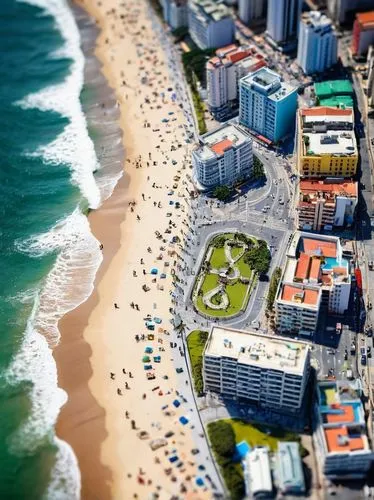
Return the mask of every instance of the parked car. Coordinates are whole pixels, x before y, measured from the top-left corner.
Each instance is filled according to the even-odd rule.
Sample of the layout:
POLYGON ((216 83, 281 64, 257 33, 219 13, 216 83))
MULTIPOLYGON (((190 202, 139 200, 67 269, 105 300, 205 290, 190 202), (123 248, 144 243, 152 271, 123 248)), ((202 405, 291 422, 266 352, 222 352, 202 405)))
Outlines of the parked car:
POLYGON ((362 355, 361 358, 361 364, 365 366, 367 364, 367 360, 366 355, 362 355))

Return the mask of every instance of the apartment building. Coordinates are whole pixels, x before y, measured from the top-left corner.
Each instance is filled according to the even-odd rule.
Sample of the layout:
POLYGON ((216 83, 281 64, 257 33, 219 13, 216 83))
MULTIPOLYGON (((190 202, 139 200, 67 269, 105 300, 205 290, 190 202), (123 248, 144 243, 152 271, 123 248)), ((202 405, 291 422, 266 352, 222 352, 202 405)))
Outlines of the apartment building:
POLYGON ((297 231, 291 240, 287 252, 285 267, 277 293, 275 304, 277 331, 282 334, 312 339, 317 326, 320 311, 322 307, 331 314, 344 314, 348 307, 351 285, 350 265, 348 260, 343 257, 339 238, 333 236, 317 235, 297 231))
POLYGON ((293 130, 295 121, 295 115, 297 107, 297 89, 288 83, 284 82, 278 74, 267 68, 262 68, 257 71, 242 78, 239 85, 240 89, 239 123, 275 143, 280 140, 293 130))
POLYGON ((360 380, 358 379, 353 383, 346 381, 329 381, 319 382, 317 389, 317 404, 315 408, 317 427, 314 436, 315 445, 318 461, 322 464, 323 472, 329 479, 338 480, 358 479, 365 478, 374 461, 374 454, 369 445, 366 430, 364 411, 360 397, 360 380))
POLYGON ((332 176, 349 178, 356 174, 358 159, 358 151, 354 128, 354 113, 352 108, 342 109, 321 106, 307 109, 300 109, 297 114, 297 122, 296 139, 298 168, 301 176, 314 178, 332 176))
POLYGON ((354 21, 357 12, 362 12, 366 10, 371 10, 373 5, 371 0, 327 0, 327 7, 329 16, 336 24, 341 25, 352 25, 354 21))
POLYGON ((244 400, 251 404, 281 412, 290 413, 298 413, 302 407, 310 370, 310 348, 306 343, 289 339, 285 340, 274 337, 270 337, 253 331, 242 331, 216 326, 212 326, 203 355, 203 374, 205 391, 215 392, 227 397, 244 400))
POLYGON ((249 25, 254 22, 260 19, 264 19, 266 15, 267 7, 267 0, 238 0, 238 11, 239 17, 245 24, 249 25))
POLYGON ((362 56, 367 54, 370 45, 374 44, 374 10, 364 13, 357 13, 353 28, 352 43, 351 48, 353 55, 358 56, 362 56))
POLYGON ((224 4, 217 3, 212 0, 190 0, 188 3, 188 21, 190 34, 192 39, 200 49, 217 48, 229 45, 233 43, 235 36, 235 26, 229 10, 224 4))
POLYGON ((169 25, 173 30, 181 27, 188 26, 188 0, 159 0, 163 10, 163 15, 164 19, 169 25))
POLYGON ((209 110, 217 121, 224 121, 238 113, 239 101, 239 81, 243 76, 256 71, 262 67, 266 66, 266 62, 264 56, 258 52, 253 46, 241 46, 231 45, 217 50, 216 55, 209 60, 206 65, 207 83, 207 97, 209 110))
POLYGON ((201 190, 208 190, 220 185, 232 185, 239 181, 251 177, 253 165, 252 140, 250 136, 238 126, 231 124, 226 124, 211 132, 209 132, 200 137, 198 146, 192 152, 192 162, 194 169, 194 177, 198 184, 201 190))
POLYGON ((302 0, 268 0, 267 25, 267 33, 272 40, 277 44, 283 44, 296 39, 298 31, 302 5, 302 0))
POLYGON ((333 27, 332 22, 327 16, 318 11, 312 11, 304 13, 301 17, 298 41, 298 46, 297 61, 305 74, 309 75, 315 73, 323 72, 337 63, 337 40, 336 33, 333 27))
POLYGON ((335 178, 328 178, 324 180, 313 180, 301 179, 299 186, 299 200, 296 207, 297 211, 297 220, 298 228, 302 230, 311 230, 315 231, 330 230, 334 227, 352 226, 354 222, 354 217, 358 199, 358 183, 335 178))

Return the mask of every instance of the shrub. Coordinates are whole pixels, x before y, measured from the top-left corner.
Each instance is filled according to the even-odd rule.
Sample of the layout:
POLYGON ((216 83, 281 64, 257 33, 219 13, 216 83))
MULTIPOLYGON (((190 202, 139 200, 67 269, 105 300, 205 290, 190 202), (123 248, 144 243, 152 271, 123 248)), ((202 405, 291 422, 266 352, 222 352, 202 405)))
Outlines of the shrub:
POLYGON ((209 424, 208 429, 209 437, 213 448, 217 454, 223 457, 232 458, 233 454, 234 455, 236 443, 235 442, 235 435, 232 426, 226 422, 222 421, 217 421, 209 424))
POLYGON ((224 202, 228 200, 230 198, 232 191, 230 188, 230 187, 223 185, 225 186, 218 186, 214 189, 213 194, 213 196, 217 198, 219 200, 224 202))
POLYGON ((244 498, 245 494, 245 486, 243 478, 240 474, 236 467, 232 463, 227 465, 227 466, 223 468, 223 476, 227 487, 230 492, 230 496, 231 500, 240 500, 244 498))
POLYGON ((254 154, 253 159, 253 178, 256 179, 261 179, 265 177, 265 173, 263 164, 260 159, 256 156, 254 154))
POLYGON ((271 278, 267 299, 267 308, 269 311, 273 309, 273 306, 275 298, 276 293, 281 276, 282 270, 281 272, 281 268, 277 267, 274 271, 271 278))

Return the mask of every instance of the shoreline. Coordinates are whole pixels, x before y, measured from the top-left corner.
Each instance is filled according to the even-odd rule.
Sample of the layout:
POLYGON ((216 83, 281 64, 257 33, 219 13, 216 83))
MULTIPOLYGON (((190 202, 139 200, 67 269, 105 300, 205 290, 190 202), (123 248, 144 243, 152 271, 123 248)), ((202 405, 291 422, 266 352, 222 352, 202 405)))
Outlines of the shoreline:
POLYGON ((126 0, 119 7, 115 0, 107 0, 105 7, 97 0, 75 0, 95 20, 100 29, 96 42, 95 55, 102 64, 101 70, 111 89, 115 90, 121 113, 119 122, 124 133, 123 142, 126 153, 126 168, 111 197, 98 209, 89 213, 88 219, 93 234, 103 245, 103 261, 95 277, 93 294, 82 304, 60 320, 61 342, 53 351, 57 366, 59 386, 67 392, 68 401, 61 409, 56 428, 58 436, 71 446, 77 458, 81 474, 81 498, 144 498, 151 494, 168 500, 173 494, 196 499, 212 497, 208 485, 196 486, 199 461, 211 468, 210 457, 196 456, 190 451, 196 447, 207 452, 186 374, 178 375, 175 368, 185 361, 176 350, 172 350, 172 342, 181 349, 182 342, 177 332, 171 331, 173 281, 171 272, 176 266, 179 248, 166 233, 159 258, 151 251, 161 244, 154 230, 165 226, 173 234, 183 235, 189 210, 181 185, 174 195, 181 205, 179 212, 170 206, 169 190, 175 182, 176 173, 186 185, 188 148, 185 143, 187 121, 175 98, 169 93, 178 81, 170 78, 164 40, 158 40, 158 28, 148 10, 150 6, 145 0, 140 3, 126 0), (134 340, 134 334, 144 332, 144 315, 154 313, 163 323, 157 331, 153 349, 161 352, 162 364, 154 366, 157 382, 149 382, 143 370, 144 343, 134 340), (151 451, 149 438, 163 438, 172 431, 173 437, 167 440, 167 448, 151 451), (179 452, 181 467, 173 471, 167 455, 179 452), (155 266, 166 276, 152 277, 149 270, 155 266), (152 91, 153 80, 158 80, 157 87, 165 90, 161 93, 152 91), (187 415, 189 424, 182 427, 179 418, 187 415), (172 407, 176 397, 181 399, 180 407, 172 407), (139 429, 148 436, 146 440, 139 438, 139 429), (130 303, 140 304, 140 308, 130 307, 130 303), (156 383, 158 392, 151 387, 156 383))

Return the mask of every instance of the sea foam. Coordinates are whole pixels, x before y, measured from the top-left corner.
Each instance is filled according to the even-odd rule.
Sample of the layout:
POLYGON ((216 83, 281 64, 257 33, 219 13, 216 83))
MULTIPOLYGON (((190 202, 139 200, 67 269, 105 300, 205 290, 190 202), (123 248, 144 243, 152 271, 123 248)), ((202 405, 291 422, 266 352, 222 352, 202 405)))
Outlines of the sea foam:
POLYGON ((86 121, 80 101, 80 95, 84 82, 84 56, 80 47, 80 35, 73 15, 65 0, 18 0, 44 9, 45 13, 54 17, 56 25, 64 40, 64 46, 50 55, 54 56, 66 57, 72 60, 70 73, 62 83, 48 87, 36 93, 30 94, 15 104, 27 109, 37 108, 44 111, 55 111, 68 118, 69 123, 64 130, 53 142, 30 153, 32 155, 39 155, 52 164, 66 163, 72 170, 72 181, 78 186, 92 208, 97 208, 100 204, 101 198, 100 191, 95 181, 93 174, 99 167, 93 143, 88 134, 86 121))

